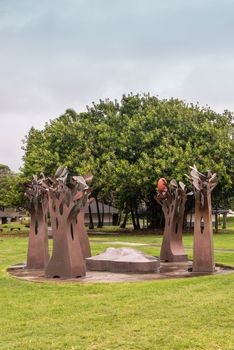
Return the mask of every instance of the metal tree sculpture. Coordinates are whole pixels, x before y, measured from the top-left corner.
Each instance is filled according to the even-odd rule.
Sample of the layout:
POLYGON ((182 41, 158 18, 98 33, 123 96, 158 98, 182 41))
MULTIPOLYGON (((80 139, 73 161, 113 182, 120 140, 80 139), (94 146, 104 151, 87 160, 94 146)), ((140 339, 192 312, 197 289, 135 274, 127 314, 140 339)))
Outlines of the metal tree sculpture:
POLYGON ((189 176, 191 182, 192 182, 195 199, 195 210, 194 233, 193 260, 193 272, 213 272, 215 269, 214 259, 213 244, 212 215, 211 193, 217 184, 216 173, 212 174, 210 170, 205 174, 200 173, 195 166, 190 168, 192 169, 189 176))
POLYGON ((48 228, 47 224, 48 214, 48 202, 47 193, 42 186, 42 182, 44 178, 43 175, 40 177, 34 176, 32 182, 26 184, 26 190, 25 195, 29 198, 30 202, 30 207, 31 219, 29 237, 28 251, 27 258, 27 269, 44 269, 48 263, 49 259, 48 242, 48 228))
MULTIPOLYGON (((77 178, 69 175, 67 168, 61 167, 57 170, 54 178, 49 178, 43 182, 48 191, 49 207, 53 236, 53 250, 51 258, 45 272, 46 277, 50 277, 71 278, 84 276, 86 273, 85 263, 79 236, 77 233, 77 226, 79 226, 77 216, 82 206, 82 202, 89 186, 84 186, 77 178)), ((87 242, 84 243, 85 246, 87 250, 87 242)))
POLYGON ((158 190, 158 192, 155 198, 158 203, 162 206, 163 214, 164 212, 165 223, 162 246, 161 245, 160 259, 165 261, 172 262, 187 261, 187 256, 185 253, 182 240, 182 233, 183 223, 185 204, 187 199, 187 195, 185 185, 181 182, 177 183, 177 180, 172 180, 167 188, 166 184, 162 191, 158 190))
POLYGON ((81 176, 76 176, 72 178, 78 183, 78 191, 83 193, 83 198, 81 198, 77 204, 77 213, 78 211, 77 217, 75 220, 75 229, 78 235, 80 242, 82 253, 84 258, 92 257, 91 256, 91 252, 90 245, 87 233, 85 226, 85 222, 84 218, 85 214, 85 209, 89 204, 92 199, 88 199, 88 192, 90 191, 89 187, 86 183, 86 181, 91 181, 93 177, 92 175, 88 175, 83 177, 81 176))

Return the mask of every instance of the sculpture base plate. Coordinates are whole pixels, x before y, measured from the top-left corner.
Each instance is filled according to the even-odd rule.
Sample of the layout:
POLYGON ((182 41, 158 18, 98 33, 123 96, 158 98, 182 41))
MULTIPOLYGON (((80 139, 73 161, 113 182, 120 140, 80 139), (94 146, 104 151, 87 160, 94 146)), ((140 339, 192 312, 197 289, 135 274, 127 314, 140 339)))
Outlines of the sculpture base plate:
POLYGON ((191 271, 192 267, 192 263, 190 260, 189 262, 171 263, 160 262, 160 273, 145 273, 147 274, 139 273, 117 273, 102 271, 87 271, 85 277, 64 280, 56 278, 51 278, 49 279, 45 277, 45 270, 28 270, 25 264, 20 264, 14 265, 8 268, 7 271, 9 274, 21 280, 35 282, 58 283, 78 283, 82 284, 91 283, 101 283, 124 282, 133 282, 154 281, 158 281, 168 279, 173 279, 186 278, 210 275, 214 275, 234 273, 234 268, 229 266, 216 265, 215 273, 196 273, 191 271))
POLYGON ((170 259, 164 259, 164 257, 160 257, 161 261, 170 262, 184 262, 188 261, 188 255, 186 254, 182 254, 180 255, 175 255, 170 257, 170 259))

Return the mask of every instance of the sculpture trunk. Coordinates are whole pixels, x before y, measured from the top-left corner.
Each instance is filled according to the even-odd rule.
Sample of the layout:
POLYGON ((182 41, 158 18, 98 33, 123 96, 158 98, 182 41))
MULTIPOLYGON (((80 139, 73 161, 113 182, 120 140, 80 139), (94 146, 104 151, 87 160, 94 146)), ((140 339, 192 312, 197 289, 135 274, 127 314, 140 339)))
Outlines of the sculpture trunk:
POLYGON ((202 207, 201 202, 201 194, 197 193, 195 200, 195 213, 194 236, 193 261, 193 272, 214 272, 215 268, 213 248, 213 239, 212 222, 212 218, 211 195, 209 191, 204 197, 204 203, 202 207))
POLYGON ((84 208, 81 208, 80 211, 77 216, 76 225, 76 231, 79 238, 82 252, 84 258, 92 257, 91 256, 91 252, 90 245, 86 229, 85 227, 84 218, 85 213, 84 208))
POLYGON ((42 202, 38 204, 37 212, 34 207, 32 203, 31 216, 31 220, 30 227, 28 248, 27 261, 27 269, 44 269, 47 265, 49 260, 48 241, 48 227, 47 223, 48 211, 48 207, 47 203, 42 202))
POLYGON ((187 255, 184 250, 182 238, 182 234, 184 211, 184 207, 186 199, 186 196, 180 197, 174 199, 169 205, 165 201, 163 204, 163 210, 165 218, 165 225, 162 246, 161 245, 160 259, 166 261, 170 262, 174 262, 187 261, 187 255))
MULTIPOLYGON (((86 270, 84 260, 78 235, 77 234, 74 220, 69 216, 73 206, 72 199, 69 203, 60 198, 59 199, 50 191, 49 202, 49 206, 53 235, 53 253, 45 272, 46 277, 59 277, 65 279, 85 276, 86 270)), ((60 197, 63 196, 61 193, 60 197)))

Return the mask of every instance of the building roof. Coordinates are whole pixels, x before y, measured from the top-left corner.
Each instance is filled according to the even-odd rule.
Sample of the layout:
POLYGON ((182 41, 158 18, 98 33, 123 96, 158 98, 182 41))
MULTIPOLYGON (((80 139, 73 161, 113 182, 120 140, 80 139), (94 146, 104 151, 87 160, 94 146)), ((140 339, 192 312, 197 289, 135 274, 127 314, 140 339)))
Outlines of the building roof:
POLYGON ((4 209, 6 210, 1 211, 3 210, 0 210, 0 218, 14 218, 20 216, 20 213, 15 211, 16 210, 4 209))
MULTIPOLYGON (((110 213, 112 214, 119 213, 119 210, 116 208, 112 206, 110 206, 106 204, 104 204, 104 213, 110 213)), ((95 200, 91 205, 91 210, 93 214, 96 214, 97 212, 97 206, 95 200)), ((103 206, 102 202, 98 202, 99 204, 99 210, 101 214, 103 209, 102 205, 103 206)), ((85 208, 85 213, 88 213, 89 211, 88 207, 85 208)))

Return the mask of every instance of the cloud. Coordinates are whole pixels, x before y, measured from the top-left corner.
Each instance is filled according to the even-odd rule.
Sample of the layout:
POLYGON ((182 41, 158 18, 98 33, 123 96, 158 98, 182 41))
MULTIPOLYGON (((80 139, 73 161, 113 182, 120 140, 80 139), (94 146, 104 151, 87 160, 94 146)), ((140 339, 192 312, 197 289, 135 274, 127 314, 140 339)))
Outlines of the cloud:
POLYGON ((62 114, 66 108, 74 108, 78 111, 84 110, 86 105, 101 98, 119 98, 123 93, 134 92, 149 92, 164 97, 177 97, 191 101, 199 101, 203 104, 207 103, 220 112, 225 108, 234 110, 234 104, 231 94, 233 87, 234 68, 232 64, 234 51, 232 36, 234 25, 232 18, 234 7, 233 1, 203 0, 190 1, 184 0, 117 0, 20 0, 1 0, 0 5, 0 39, 1 43, 0 88, 0 111, 1 125, 4 136, 0 141, 0 162, 8 164, 14 169, 18 168, 22 152, 20 151, 21 141, 32 125, 40 128, 50 119, 62 114))

